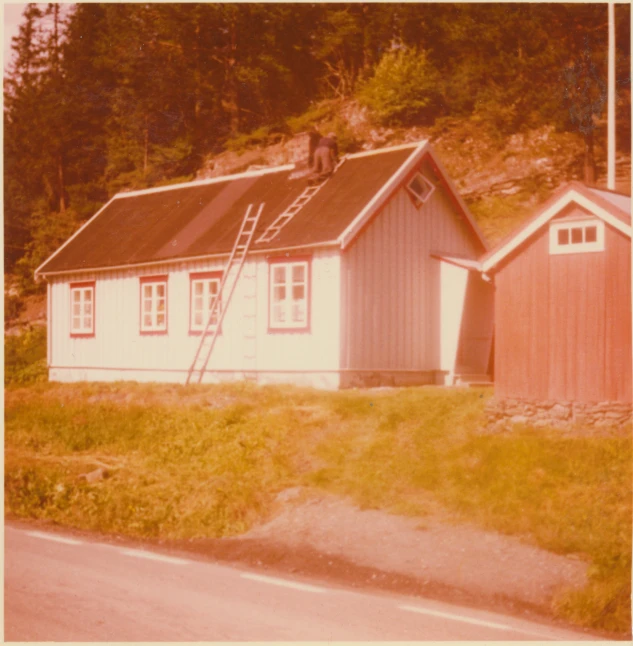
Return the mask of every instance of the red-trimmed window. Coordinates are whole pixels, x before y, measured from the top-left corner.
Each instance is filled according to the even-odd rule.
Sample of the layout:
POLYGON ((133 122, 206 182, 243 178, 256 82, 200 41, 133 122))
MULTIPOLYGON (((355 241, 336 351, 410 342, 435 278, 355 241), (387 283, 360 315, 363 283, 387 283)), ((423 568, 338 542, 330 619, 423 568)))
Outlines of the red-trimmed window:
POLYGON ((140 332, 146 334, 167 333, 167 275, 163 276, 152 276, 140 278, 140 304, 141 308, 140 319, 140 332))
POLYGON ((71 319, 70 331, 72 337, 92 337, 95 333, 95 281, 88 281, 90 282, 70 283, 71 319))
POLYGON ((309 330, 310 258, 283 259, 269 259, 269 330, 309 330))
POLYGON ((220 316, 222 304, 219 292, 222 276, 222 272, 206 272, 204 273, 194 273, 190 274, 190 332, 199 333, 203 332, 209 320, 215 299, 220 299, 218 305, 215 309, 211 326, 217 325, 220 316))

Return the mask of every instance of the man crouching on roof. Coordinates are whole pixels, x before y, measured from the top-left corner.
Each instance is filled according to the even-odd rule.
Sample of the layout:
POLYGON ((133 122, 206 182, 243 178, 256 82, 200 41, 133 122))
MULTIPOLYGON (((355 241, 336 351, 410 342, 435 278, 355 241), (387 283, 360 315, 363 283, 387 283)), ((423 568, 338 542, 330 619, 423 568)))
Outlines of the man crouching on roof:
POLYGON ((312 177, 316 180, 321 180, 331 176, 338 161, 338 148, 336 140, 336 134, 332 132, 326 136, 321 138, 314 152, 314 160, 312 177))

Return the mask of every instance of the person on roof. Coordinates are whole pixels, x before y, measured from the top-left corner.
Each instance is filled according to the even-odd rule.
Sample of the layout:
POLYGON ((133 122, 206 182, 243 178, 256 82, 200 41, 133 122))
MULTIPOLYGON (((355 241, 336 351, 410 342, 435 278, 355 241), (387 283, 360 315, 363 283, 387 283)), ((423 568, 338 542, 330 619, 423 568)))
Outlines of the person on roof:
POLYGON ((324 179, 332 174, 338 161, 338 148, 335 133, 331 132, 327 136, 321 138, 314 153, 313 177, 317 179, 324 179))

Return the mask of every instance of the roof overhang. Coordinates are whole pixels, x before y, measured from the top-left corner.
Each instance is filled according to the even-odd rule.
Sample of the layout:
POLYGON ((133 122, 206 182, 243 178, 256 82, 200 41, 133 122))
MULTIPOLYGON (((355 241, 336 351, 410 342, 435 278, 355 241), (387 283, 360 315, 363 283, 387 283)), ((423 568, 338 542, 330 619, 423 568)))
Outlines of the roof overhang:
POLYGON ((446 263, 465 269, 469 271, 480 272, 482 271, 481 262, 475 259, 466 258, 447 254, 432 252, 431 257, 446 263))
MULTIPOLYGON (((545 225, 558 213, 570 204, 575 203, 619 231, 631 238, 631 227, 613 213, 619 209, 603 200, 598 199, 579 183, 574 182, 571 186, 566 187, 547 204, 542 211, 532 219, 514 235, 484 256, 481 261, 482 271, 487 272, 491 270, 545 225)), ((625 212, 620 212, 626 216, 625 212)))

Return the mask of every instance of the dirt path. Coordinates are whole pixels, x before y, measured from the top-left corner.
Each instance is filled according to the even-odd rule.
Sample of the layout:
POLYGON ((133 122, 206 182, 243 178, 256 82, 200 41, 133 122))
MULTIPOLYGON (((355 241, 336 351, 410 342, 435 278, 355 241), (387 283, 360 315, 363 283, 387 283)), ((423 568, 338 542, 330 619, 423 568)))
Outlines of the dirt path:
POLYGON ((374 569, 374 579, 391 575, 415 582, 444 596, 488 604, 528 608, 550 615, 553 597, 564 589, 585 586, 587 579, 587 564, 577 559, 557 555, 524 543, 517 539, 465 525, 454 525, 431 519, 422 521, 373 510, 361 510, 345 500, 326 495, 307 495, 300 488, 281 493, 278 513, 267 523, 254 528, 240 539, 255 544, 282 547, 298 554, 304 552, 321 555, 320 560, 332 558, 362 569, 374 569))

